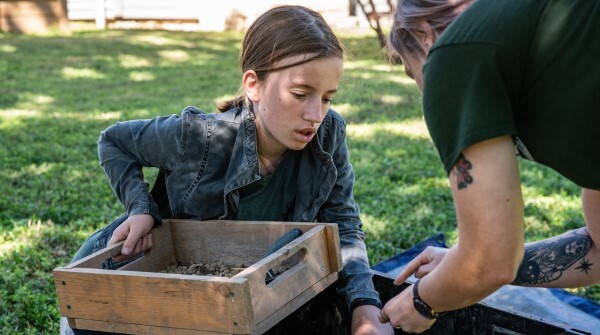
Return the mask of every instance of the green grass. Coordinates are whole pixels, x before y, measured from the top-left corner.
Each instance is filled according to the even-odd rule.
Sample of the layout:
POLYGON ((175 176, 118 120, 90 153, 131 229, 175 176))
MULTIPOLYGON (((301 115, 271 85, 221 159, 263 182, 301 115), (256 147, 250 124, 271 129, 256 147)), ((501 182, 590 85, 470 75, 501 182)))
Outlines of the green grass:
MULTIPOLYGON (((59 315, 51 270, 66 263, 88 235, 120 214, 122 210, 98 163, 96 141, 101 130, 119 120, 178 113, 187 105, 195 105, 209 112, 216 111, 214 103, 237 92, 240 78, 237 62, 241 35, 237 33, 213 33, 129 30, 91 31, 81 30, 70 36, 0 36, 0 334, 57 334, 59 315)), ((450 244, 456 243, 456 221, 448 183, 421 116, 420 95, 416 87, 404 74, 401 67, 392 68, 385 61, 374 34, 340 33, 350 52, 340 92, 333 105, 348 121, 350 155, 356 174, 356 198, 362 213, 371 263, 375 264, 438 232, 445 233, 450 244)), ((579 198, 579 188, 550 170, 521 161, 528 241, 549 237, 584 225, 579 198)), ((600 301, 600 288, 594 286, 580 289, 576 293, 600 301)))

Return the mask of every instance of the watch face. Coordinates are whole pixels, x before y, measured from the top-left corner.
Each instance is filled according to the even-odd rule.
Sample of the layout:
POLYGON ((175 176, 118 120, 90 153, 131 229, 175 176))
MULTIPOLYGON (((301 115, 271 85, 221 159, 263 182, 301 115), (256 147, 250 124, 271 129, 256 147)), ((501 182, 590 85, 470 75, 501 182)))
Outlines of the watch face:
POLYGON ((420 314, 429 319, 433 319, 436 318, 432 315, 432 311, 430 310, 429 306, 420 300, 416 299, 414 299, 414 306, 415 308, 420 314))

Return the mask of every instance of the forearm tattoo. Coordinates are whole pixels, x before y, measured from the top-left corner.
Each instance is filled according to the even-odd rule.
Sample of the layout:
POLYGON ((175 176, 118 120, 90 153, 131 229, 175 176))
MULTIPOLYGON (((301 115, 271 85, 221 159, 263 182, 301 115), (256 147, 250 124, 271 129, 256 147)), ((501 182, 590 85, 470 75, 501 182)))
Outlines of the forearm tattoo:
POLYGON ((459 190, 466 188, 469 184, 473 183, 473 178, 468 171, 473 167, 470 161, 466 159, 466 157, 461 153, 458 158, 452 173, 457 177, 457 186, 459 190))
POLYGON ((551 282, 559 279, 565 271, 572 267, 577 270, 587 275, 593 264, 585 257, 591 249, 593 242, 588 232, 587 228, 580 228, 561 238, 551 241, 541 241, 530 245, 525 248, 525 252, 523 260, 519 267, 516 279, 512 284, 519 285, 533 285, 551 282))

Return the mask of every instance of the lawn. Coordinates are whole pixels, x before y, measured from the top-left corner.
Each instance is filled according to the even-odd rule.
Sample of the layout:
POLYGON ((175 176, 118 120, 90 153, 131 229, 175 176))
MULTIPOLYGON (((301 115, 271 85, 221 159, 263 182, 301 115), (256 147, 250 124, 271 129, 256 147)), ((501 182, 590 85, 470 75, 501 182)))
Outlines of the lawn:
MULTIPOLYGON (((186 106, 194 105, 208 112, 214 112, 216 102, 233 95, 238 89, 240 77, 237 61, 241 37, 240 33, 212 33, 133 30, 78 30, 71 36, 0 36, 0 334, 57 334, 59 315, 51 270, 66 264, 87 236, 119 215, 123 210, 98 163, 96 144, 100 131, 117 121, 178 113, 186 106)), ((375 264, 438 232, 444 232, 450 245, 456 242, 456 221, 448 183, 421 116, 420 93, 400 66, 392 67, 385 60, 374 33, 340 32, 349 52, 345 74, 333 106, 348 122, 350 157, 356 172, 356 199, 361 211, 371 263, 375 264)), ((526 239, 530 241, 552 236, 584 225, 579 198, 580 189, 553 171, 520 161, 525 198, 526 239)), ((600 301, 599 286, 574 290, 578 294, 600 301)), ((150 182, 156 171, 149 170, 146 174, 150 182)))

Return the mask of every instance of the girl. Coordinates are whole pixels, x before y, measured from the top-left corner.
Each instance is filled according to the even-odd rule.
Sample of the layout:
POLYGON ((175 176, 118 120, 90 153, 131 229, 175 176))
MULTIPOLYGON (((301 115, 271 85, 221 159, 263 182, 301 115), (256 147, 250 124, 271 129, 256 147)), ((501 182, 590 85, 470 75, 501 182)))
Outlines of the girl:
POLYGON ((241 89, 236 97, 219 105, 220 114, 208 114, 194 107, 186 107, 181 114, 118 123, 103 131, 98 142, 100 162, 127 213, 107 227, 94 234, 82 247, 76 259, 124 239, 120 255, 105 264, 107 268, 115 268, 152 247, 151 229, 165 217, 202 220, 225 219, 245 220, 331 222, 338 223, 343 261, 339 290, 352 317, 352 334, 392 334, 392 328, 378 321, 381 304, 372 282, 359 212, 353 196, 354 174, 349 160, 345 137, 345 121, 329 107, 337 92, 343 69, 343 46, 319 14, 302 6, 280 6, 265 12, 249 28, 244 38, 240 55, 242 75, 241 89), (143 179, 142 167, 156 167, 160 173, 152 194, 143 179))

